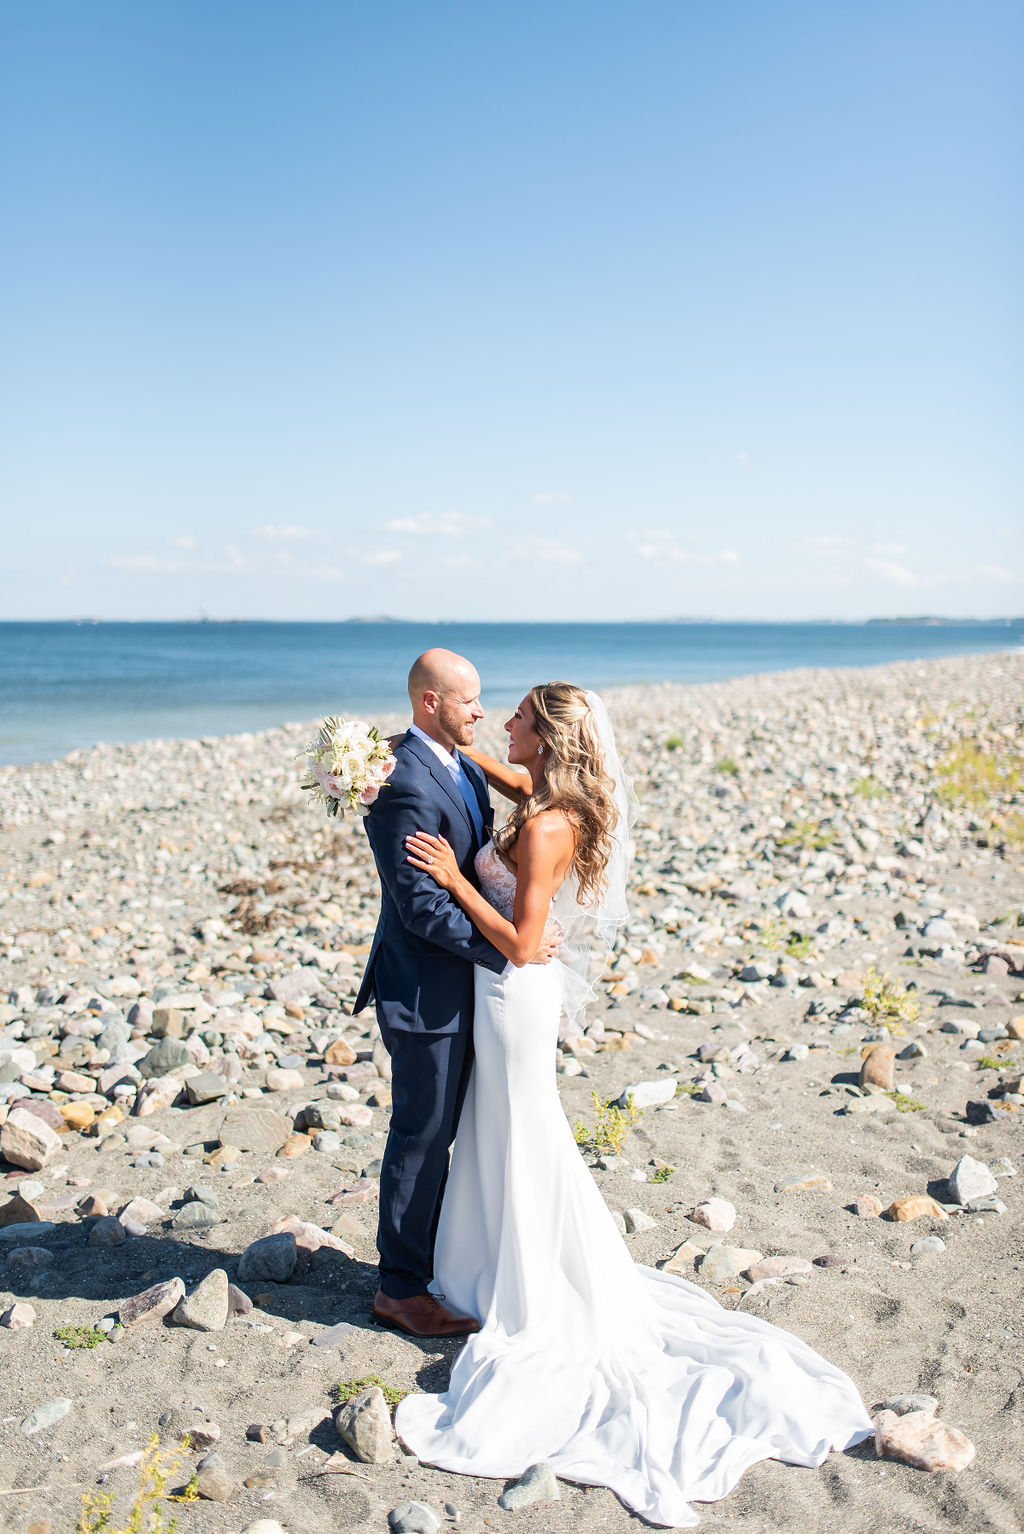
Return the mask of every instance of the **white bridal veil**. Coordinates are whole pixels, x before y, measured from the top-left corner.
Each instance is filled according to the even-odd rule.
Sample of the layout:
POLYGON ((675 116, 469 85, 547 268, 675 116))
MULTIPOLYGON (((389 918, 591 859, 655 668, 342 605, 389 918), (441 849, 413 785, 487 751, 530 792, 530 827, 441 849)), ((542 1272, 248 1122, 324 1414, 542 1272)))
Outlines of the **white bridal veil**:
POLYGON ((584 1010, 596 993, 591 961, 603 959, 628 916, 627 885, 631 853, 630 831, 638 814, 638 803, 633 787, 623 768, 616 747, 614 732, 603 698, 591 691, 585 693, 603 755, 605 770, 613 781, 615 802, 618 813, 612 836, 612 850, 605 876, 607 882, 601 896, 582 902, 575 873, 569 875, 552 900, 552 915, 563 931, 563 942, 556 959, 562 974, 563 1007, 567 1020, 566 1032, 571 1035, 582 1031, 584 1010))

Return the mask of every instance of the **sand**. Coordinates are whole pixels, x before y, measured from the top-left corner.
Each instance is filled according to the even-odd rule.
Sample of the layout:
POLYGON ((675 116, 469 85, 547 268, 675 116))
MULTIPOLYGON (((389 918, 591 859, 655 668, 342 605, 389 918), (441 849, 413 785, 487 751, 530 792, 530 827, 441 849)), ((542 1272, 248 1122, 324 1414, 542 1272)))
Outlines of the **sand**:
MULTIPOLYGON (((612 1211, 642 1210, 655 1225, 624 1237, 637 1260, 663 1264, 688 1240, 807 1260, 812 1268, 761 1284, 682 1255, 679 1269, 721 1299, 791 1329, 853 1376, 870 1408, 895 1395, 924 1391, 977 1448, 975 1462, 955 1476, 877 1458, 870 1443, 813 1471, 768 1462, 753 1468, 725 1501, 699 1509, 707 1531, 1018 1530, 1021 1393, 1021 1068, 1024 1009, 1024 893, 1021 777, 1024 656, 999 655, 848 671, 787 673, 699 687, 643 686, 608 696, 643 807, 633 879, 634 920, 602 975, 586 1038, 567 1041, 557 1063, 566 1115, 594 1127, 592 1095, 614 1100, 631 1084, 678 1079, 681 1094, 641 1113, 614 1161, 583 1148, 612 1211), (993 1169, 994 1204, 957 1207, 947 1181, 964 1154, 993 1169), (906 1223, 855 1214, 865 1194, 881 1202, 930 1194, 939 1210, 906 1223), (862 1050, 892 1047, 897 1098, 859 1086, 862 1050), (736 1207, 735 1227, 719 1239, 689 1218, 696 1204, 714 1196, 736 1207), (944 1249, 911 1251, 931 1235, 944 1249)), ((0 1077, 0 1118, 26 1104, 76 1120, 38 1172, 0 1162, 0 1214, 18 1191, 51 1230, 0 1240, 0 1311, 28 1302, 35 1324, 0 1331, 0 1490, 43 1488, 0 1497, 0 1528, 74 1527, 84 1491, 113 1492, 119 1528, 138 1481, 138 1466, 99 1467, 143 1449, 153 1432, 170 1448, 191 1425, 214 1424, 229 1499, 178 1504, 179 1529, 240 1530, 265 1517, 294 1530, 386 1531, 388 1510, 416 1497, 457 1528, 622 1532, 641 1524, 606 1491, 562 1484, 560 1501, 507 1514, 496 1503, 504 1484, 442 1474, 395 1450, 389 1464, 360 1464, 341 1447, 331 1417, 331 1386, 373 1374, 398 1390, 441 1388, 457 1343, 418 1343, 373 1326, 375 1170, 387 1124, 387 1066, 368 1016, 348 1015, 376 916, 376 880, 360 824, 326 822, 295 786, 306 725, 219 740, 100 747, 60 762, 0 771, 0 1077), (212 1333, 146 1320, 89 1349, 63 1346, 57 1328, 95 1325, 145 1287, 179 1276, 188 1290, 215 1267, 235 1277, 243 1250, 289 1215, 335 1240, 300 1257, 289 1281, 244 1283, 255 1308, 212 1333), (226 1113, 272 1109, 284 1127, 260 1149, 218 1153, 226 1113), (164 1030, 187 1057, 160 1077, 168 1103, 149 1113, 138 1066, 164 1030), (137 1196, 158 1208, 117 1245, 93 1245, 98 1208, 114 1217, 137 1196), (216 1224, 182 1226, 182 1195, 197 1184, 213 1191, 216 1224), (72 1403, 60 1420, 28 1437, 21 1424, 35 1408, 58 1399, 72 1403), (314 1141, 310 1103, 360 1112, 314 1141), (212 1070, 220 1097, 190 1107, 186 1082, 212 1070), (357 1069, 323 1064, 338 1038, 350 1042, 357 1069), (339 1321, 353 1326, 328 1348, 312 1343, 339 1321)), ((170 1485, 185 1485, 202 1455, 184 1451, 170 1485)))

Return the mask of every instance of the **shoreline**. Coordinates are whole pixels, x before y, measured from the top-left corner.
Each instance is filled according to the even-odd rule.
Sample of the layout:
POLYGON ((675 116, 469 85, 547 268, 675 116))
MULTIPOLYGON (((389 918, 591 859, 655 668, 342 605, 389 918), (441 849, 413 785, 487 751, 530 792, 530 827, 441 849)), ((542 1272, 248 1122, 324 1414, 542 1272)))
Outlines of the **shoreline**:
MULTIPOLYGON (((719 1301, 787 1328, 852 1376, 870 1409, 893 1396, 924 1392, 978 1452, 956 1481, 857 1449, 812 1472, 765 1461, 699 1517, 709 1534, 828 1528, 841 1502, 844 1532, 874 1534, 883 1526, 1008 1534, 1017 1526, 1015 1447, 1005 1408, 1018 1384, 1020 1220, 1024 1205, 1024 655, 1014 651, 604 690, 641 803, 631 881, 631 919, 600 974, 585 1037, 564 1040, 556 1059, 560 1097, 597 1184, 636 1262, 669 1269, 719 1301), (647 1104, 617 1150, 598 1142, 592 1093, 604 1104, 632 1089, 647 1104), (734 1229, 715 1235, 691 1215, 709 1197, 732 1204, 734 1229), (965 1154, 980 1164, 970 1205, 948 1183, 965 1154), (878 1213, 915 1198, 913 1218, 878 1213)), ((254 733, 94 747, 65 760, 0 770, 0 1233, 0 1318, 21 1307, 0 1333, 13 1424, 0 1437, 0 1485, 50 1488, 20 1495, 15 1531, 39 1516, 74 1527, 82 1492, 104 1474, 120 1521, 138 1481, 133 1461, 155 1431, 169 1448, 188 1430, 220 1454, 226 1501, 207 1501, 184 1529, 229 1534, 259 1518, 381 1534, 390 1509, 409 1498, 458 1508, 464 1534, 502 1528, 498 1483, 422 1467, 392 1446, 382 1464, 356 1463, 334 1433, 330 1387, 376 1374, 395 1390, 441 1389, 458 1343, 425 1350, 370 1323, 377 1187, 391 1088, 372 1013, 350 1014, 379 906, 375 869, 359 822, 328 820, 297 788, 308 723, 254 733), (214 1271, 238 1286, 252 1308, 216 1315, 205 1333, 172 1314, 114 1327, 128 1301, 164 1284, 191 1292, 214 1271), (37 1119, 38 1162, 12 1161, 11 1117, 37 1119), (103 1324, 114 1341, 75 1351, 56 1332, 103 1324), (44 1433, 25 1437, 15 1423, 56 1402, 71 1403, 44 1433), (282 1268, 258 1270, 251 1246, 269 1236, 288 1252, 282 1268)), ((565 1534, 637 1534, 642 1525, 606 1491, 562 1483, 557 1522, 565 1534)), ((515 1515, 523 1534, 549 1531, 552 1511, 542 1505, 515 1515)), ((493 750, 501 724, 489 718, 479 743, 493 750)), ((183 1482, 200 1463, 199 1449, 184 1455, 183 1482)))
MULTIPOLYGON (((747 671, 728 676, 620 681, 597 689, 612 707, 623 706, 652 689, 668 688, 686 690, 759 682, 775 682, 802 677, 811 680, 828 675, 873 674, 888 668, 928 666, 943 662, 970 661, 983 662, 1024 655, 1024 647, 1013 647, 945 656, 878 661, 866 664, 819 666, 793 666, 775 670, 747 671)), ((144 736, 105 741, 74 748, 60 756, 35 758, 31 761, 0 762, 0 784, 8 773, 80 763, 88 753, 143 749, 147 746, 190 746, 201 742, 261 739, 284 733, 311 729, 316 722, 315 715, 304 721, 290 719, 256 728, 228 731, 214 735, 198 733, 144 736)), ((395 728, 408 713, 401 708, 361 704, 348 711, 348 717, 367 717, 387 724, 389 730, 395 728)), ((495 714, 514 704, 512 693, 489 705, 484 727, 493 728, 495 714)))
POLYGON ((0 761, 9 766, 62 759, 73 749, 90 749, 94 743, 132 743, 152 739, 190 739, 278 728, 287 721, 339 711, 388 713, 406 708, 404 678, 411 652, 440 642, 472 656, 484 679, 485 706, 504 710, 532 681, 558 675, 601 690, 670 682, 684 686, 797 669, 852 669, 953 656, 1024 653, 1013 642, 1015 630, 984 625, 937 626, 724 623, 650 624, 314 625, 315 638, 298 625, 251 627, 153 625, 88 628, 66 627, 37 642, 25 626, 12 625, 0 638, 0 761))

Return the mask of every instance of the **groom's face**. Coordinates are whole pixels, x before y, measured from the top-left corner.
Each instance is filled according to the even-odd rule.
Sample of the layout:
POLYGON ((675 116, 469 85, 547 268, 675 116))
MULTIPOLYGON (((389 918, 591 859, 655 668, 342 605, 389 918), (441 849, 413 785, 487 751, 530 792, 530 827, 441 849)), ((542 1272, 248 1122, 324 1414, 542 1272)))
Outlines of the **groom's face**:
POLYGON ((454 746, 470 746, 473 742, 475 723, 484 717, 484 711, 480 704, 480 681, 475 672, 461 675, 441 697, 436 716, 439 725, 454 746))

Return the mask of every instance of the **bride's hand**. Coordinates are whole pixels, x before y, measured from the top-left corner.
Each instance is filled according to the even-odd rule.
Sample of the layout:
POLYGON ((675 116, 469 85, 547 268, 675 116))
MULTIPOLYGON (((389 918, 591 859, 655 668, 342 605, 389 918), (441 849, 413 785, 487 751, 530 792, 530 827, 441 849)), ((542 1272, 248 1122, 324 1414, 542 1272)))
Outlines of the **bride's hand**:
POLYGON ((426 872, 443 888, 451 890, 461 875, 452 849, 443 837, 435 837, 426 833, 418 832, 406 838, 407 860, 411 865, 426 872))

